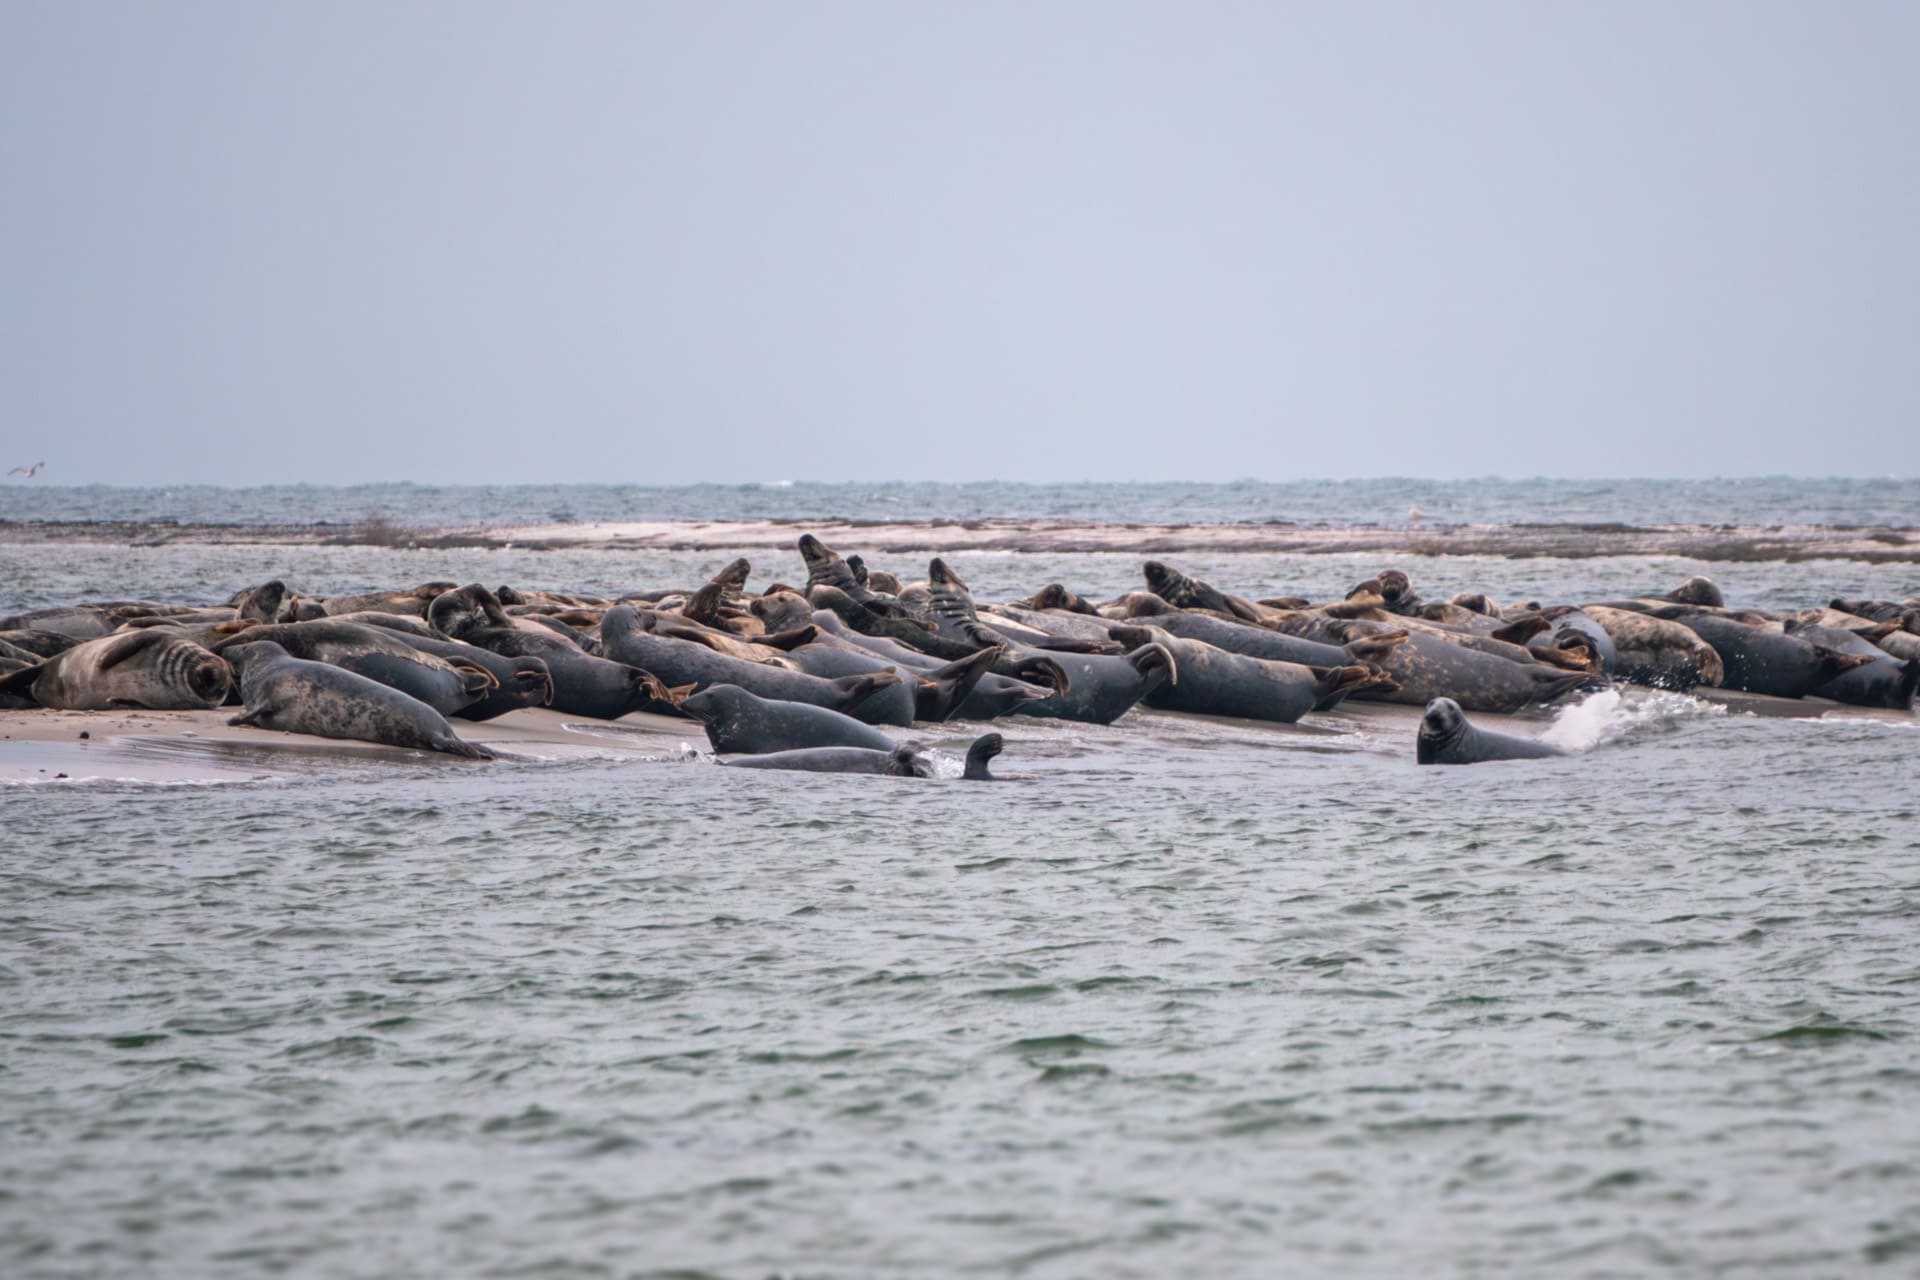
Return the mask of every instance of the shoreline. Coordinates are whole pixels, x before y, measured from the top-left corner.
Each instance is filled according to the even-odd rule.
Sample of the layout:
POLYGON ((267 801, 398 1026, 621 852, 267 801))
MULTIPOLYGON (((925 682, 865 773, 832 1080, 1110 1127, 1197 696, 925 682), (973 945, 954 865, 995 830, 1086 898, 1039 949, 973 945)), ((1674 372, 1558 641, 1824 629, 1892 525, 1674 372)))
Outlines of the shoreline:
POLYGON ((1141 554, 1217 553, 1342 554, 1577 559, 1664 555, 1707 562, 1784 563, 1834 559, 1877 564, 1920 564, 1920 527, 1822 526, 1631 525, 1611 523, 1324 525, 1265 522, 1218 524, 1113 523, 1048 519, 994 519, 918 522, 825 519, 677 520, 417 527, 387 523, 187 523, 124 521, 0 521, 0 544, 33 547, 113 544, 127 546, 314 546, 455 549, 735 552, 787 549, 807 531, 838 548, 881 554, 984 552, 1051 554, 1118 552, 1141 554))

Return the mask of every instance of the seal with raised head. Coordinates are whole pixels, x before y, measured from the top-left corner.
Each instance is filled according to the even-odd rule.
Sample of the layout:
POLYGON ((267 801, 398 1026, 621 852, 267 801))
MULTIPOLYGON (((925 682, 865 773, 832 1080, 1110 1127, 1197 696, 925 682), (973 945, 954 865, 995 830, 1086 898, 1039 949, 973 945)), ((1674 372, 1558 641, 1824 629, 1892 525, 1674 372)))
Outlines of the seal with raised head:
POLYGON ((1470 764, 1503 760, 1553 757, 1567 755, 1562 749, 1536 740, 1480 729, 1470 723, 1457 702, 1448 698, 1436 698, 1426 708, 1416 740, 1416 757, 1419 764, 1470 764))
POLYGON ((1162 562, 1149 561, 1144 564, 1144 577, 1150 592, 1177 608, 1204 609, 1257 622, 1261 616, 1257 607, 1242 598, 1231 596, 1206 582, 1191 578, 1162 562))
POLYGON ((887 734, 840 712, 812 704, 759 697, 747 690, 730 684, 714 684, 681 700, 680 709, 704 725, 711 747, 719 754, 760 754, 814 747, 859 747, 892 752, 895 743, 887 734))
POLYGON ((177 631, 166 628, 150 628, 119 633, 79 643, 36 665, 23 668, 0 678, 0 692, 30 698, 41 707, 69 710, 97 710, 134 707, 158 710, 208 709, 225 702, 233 677, 226 660, 177 631))
POLYGON ((231 719, 232 724, 435 751, 472 759, 492 759, 494 754, 486 748, 460 739, 442 715, 413 697, 368 678, 332 665, 292 657, 276 642, 261 641, 233 646, 224 653, 239 674, 244 713, 231 719))

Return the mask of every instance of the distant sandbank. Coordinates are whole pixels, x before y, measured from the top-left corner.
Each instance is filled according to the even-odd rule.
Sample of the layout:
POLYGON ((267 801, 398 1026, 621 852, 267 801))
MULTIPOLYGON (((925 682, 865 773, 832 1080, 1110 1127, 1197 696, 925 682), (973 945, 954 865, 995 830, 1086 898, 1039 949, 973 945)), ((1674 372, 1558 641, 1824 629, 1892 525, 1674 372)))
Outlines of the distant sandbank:
POLYGON ((712 521, 666 520, 453 527, 407 525, 382 518, 353 523, 318 522, 290 524, 140 521, 0 521, 0 544, 380 546, 407 548, 515 548, 532 550, 687 551, 736 552, 791 547, 803 531, 850 550, 890 554, 924 552, 1129 553, 1232 552, 1475 556, 1582 559, 1616 556, 1672 556, 1710 562, 1786 562, 1844 560, 1872 563, 1920 563, 1920 527, 1800 525, 1764 526, 1574 523, 1339 525, 1251 522, 1215 524, 1156 524, 1024 519, 913 522, 816 519, 712 521))

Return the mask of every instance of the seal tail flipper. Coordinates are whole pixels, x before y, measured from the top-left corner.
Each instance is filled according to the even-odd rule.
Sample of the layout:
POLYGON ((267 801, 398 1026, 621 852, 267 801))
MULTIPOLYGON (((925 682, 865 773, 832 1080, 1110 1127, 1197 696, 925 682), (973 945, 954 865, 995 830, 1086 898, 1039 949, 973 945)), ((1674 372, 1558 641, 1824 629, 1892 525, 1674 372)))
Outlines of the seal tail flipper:
POLYGON ((476 696, 483 696, 499 687, 499 681, 490 671, 483 667, 459 660, 455 660, 450 663, 461 676, 463 691, 468 694, 476 696))
POLYGON ((1524 646, 1531 638, 1543 631, 1550 629, 1552 624, 1546 617, 1537 614, 1515 620, 1490 633, 1493 639, 1524 646))
POLYGON ((1598 655, 1586 638, 1570 633, 1554 645, 1528 649, 1529 653, 1542 664, 1565 670, 1591 672, 1598 669, 1598 655))
POLYGON ((1315 691, 1316 700, 1311 710, 1318 711, 1331 710, 1353 693, 1368 690, 1398 687, 1389 676, 1363 664, 1337 667, 1309 667, 1318 679, 1315 691))
POLYGON ((1603 687, 1606 683, 1605 679, 1590 671, 1567 672, 1543 665, 1528 667, 1521 663, 1522 669, 1531 672, 1534 686, 1532 702, 1544 703, 1553 701, 1569 693, 1585 687, 1603 687))
POLYGON ((1049 657, 1029 655, 1012 664, 1011 669, 1003 669, 1001 673, 1022 681, 1046 687, 1054 694, 1065 694, 1071 687, 1071 677, 1060 663, 1049 657))
POLYGON ((680 610, 681 616, 690 621, 718 630, 725 630, 725 620, 722 615, 723 584, 716 581, 704 585, 687 598, 680 610))
POLYGON ((995 780, 989 770, 989 763, 1004 750, 1004 738, 999 732, 991 732, 976 739, 970 746, 967 754, 963 778, 967 780, 995 780))
POLYGON ((1384 662, 1392 655, 1393 651, 1409 639, 1410 633, 1403 630, 1356 638, 1341 646, 1356 662, 1364 664, 1384 662))
POLYGON ((444 753, 468 759, 488 761, 497 759, 496 753, 481 744, 472 742, 450 735, 447 744, 437 748, 444 753))
POLYGON ((948 721, 965 701, 982 678, 1005 654, 1005 646, 995 646, 921 676, 922 687, 930 687, 933 691, 925 708, 928 713, 924 718, 936 723, 948 721))
POLYGON ((1127 657, 1128 662, 1143 676, 1150 676, 1156 673, 1164 673, 1168 684, 1177 686, 1179 682, 1178 668, 1174 653, 1165 645, 1155 642, 1134 649, 1127 657))
POLYGON ((787 631, 762 635, 756 639, 756 643, 786 652, 803 646, 819 638, 820 630, 816 625, 810 623, 802 627, 787 631))
POLYGON ((881 690, 899 684, 901 679, 897 672, 888 671, 844 677, 832 681, 848 699, 840 709, 843 713, 850 714, 881 690))

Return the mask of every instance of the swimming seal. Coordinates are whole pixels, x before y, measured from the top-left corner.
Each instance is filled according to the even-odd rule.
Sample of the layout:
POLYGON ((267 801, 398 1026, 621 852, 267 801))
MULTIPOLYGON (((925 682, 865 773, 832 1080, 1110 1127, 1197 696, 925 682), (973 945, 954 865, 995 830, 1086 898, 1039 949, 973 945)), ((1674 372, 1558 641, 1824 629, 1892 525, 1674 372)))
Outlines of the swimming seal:
POLYGON ((821 706, 759 697, 745 689, 727 684, 714 684, 681 700, 681 710, 704 724, 712 749, 721 754, 761 754, 813 747, 857 747, 892 752, 895 743, 888 735, 845 714, 821 706))
POLYGON ((913 744, 901 744, 889 750, 842 746, 792 749, 756 755, 745 755, 724 763, 726 767, 925 778, 933 776, 931 766, 913 744))
POLYGON ((335 666, 292 657, 278 644, 268 640, 233 646, 225 655, 239 673, 244 713, 231 719, 230 724, 430 750, 472 759, 493 759, 493 753, 484 747, 460 740, 442 715, 420 701, 376 681, 335 666))
POLYGON ((177 631, 167 628, 152 628, 119 633, 79 643, 40 663, 0 677, 0 692, 30 698, 41 707, 68 710, 95 710, 136 707, 157 710, 207 709, 223 704, 231 687, 232 673, 224 659, 177 631))
POLYGON ((1416 740, 1416 756, 1418 764, 1472 764, 1492 761, 1563 756, 1566 752, 1549 744, 1525 738, 1480 729, 1470 724, 1458 703, 1448 698, 1436 698, 1427 705, 1416 740))

